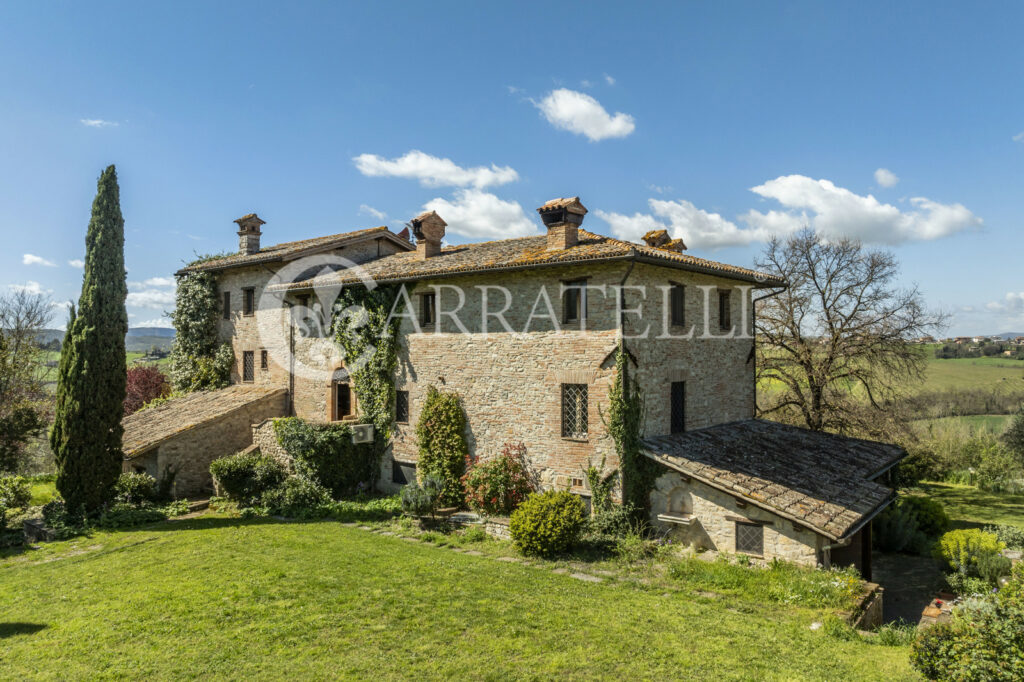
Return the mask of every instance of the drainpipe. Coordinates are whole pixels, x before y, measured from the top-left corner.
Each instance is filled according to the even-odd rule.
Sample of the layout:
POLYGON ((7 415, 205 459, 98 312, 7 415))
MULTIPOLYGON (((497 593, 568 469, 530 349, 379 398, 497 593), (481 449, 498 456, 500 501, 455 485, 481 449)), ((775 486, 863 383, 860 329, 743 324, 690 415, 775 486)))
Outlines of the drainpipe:
POLYGON ((625 310, 625 292, 624 287, 633 270, 636 262, 635 257, 635 250, 631 249, 631 254, 634 258, 629 261, 629 265, 619 285, 619 306, 620 308, 619 323, 620 343, 623 349, 625 349, 624 332, 625 310))

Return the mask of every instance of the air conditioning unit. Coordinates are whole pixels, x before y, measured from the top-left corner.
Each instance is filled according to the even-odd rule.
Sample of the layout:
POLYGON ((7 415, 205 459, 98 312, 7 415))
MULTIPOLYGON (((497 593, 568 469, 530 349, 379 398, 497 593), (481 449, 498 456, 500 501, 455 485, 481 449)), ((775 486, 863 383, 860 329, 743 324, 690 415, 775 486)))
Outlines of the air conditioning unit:
POLYGON ((352 440, 352 444, 361 444, 374 442, 374 424, 359 424, 351 426, 352 440))

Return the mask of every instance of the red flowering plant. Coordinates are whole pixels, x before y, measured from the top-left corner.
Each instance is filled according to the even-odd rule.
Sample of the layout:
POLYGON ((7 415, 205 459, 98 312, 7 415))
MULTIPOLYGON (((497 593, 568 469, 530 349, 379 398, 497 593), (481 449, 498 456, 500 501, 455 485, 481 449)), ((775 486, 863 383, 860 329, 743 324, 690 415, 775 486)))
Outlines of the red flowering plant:
POLYGON ((505 443, 499 456, 471 463, 467 461, 467 472, 462 478, 468 504, 473 509, 489 515, 508 516, 535 488, 526 461, 526 446, 521 443, 505 443))
POLYGON ((126 393, 124 404, 124 415, 127 416, 139 410, 147 403, 155 399, 166 397, 170 392, 171 388, 166 376, 154 365, 142 365, 132 367, 127 370, 126 393))

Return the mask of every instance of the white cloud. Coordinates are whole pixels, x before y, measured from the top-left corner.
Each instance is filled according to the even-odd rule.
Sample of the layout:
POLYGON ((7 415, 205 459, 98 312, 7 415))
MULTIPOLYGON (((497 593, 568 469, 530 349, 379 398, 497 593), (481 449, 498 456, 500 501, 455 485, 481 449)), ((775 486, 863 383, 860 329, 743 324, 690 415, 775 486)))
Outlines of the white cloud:
POLYGON ((126 305, 133 307, 147 308, 162 311, 174 306, 175 300, 175 279, 166 277, 153 277, 141 282, 128 281, 129 292, 127 296, 126 305))
POLYGON ((1012 140, 1016 142, 1024 142, 1024 131, 1021 131, 1023 132, 1017 134, 1012 137, 1012 140))
POLYGON ((911 197, 912 211, 903 211, 890 204, 881 203, 871 195, 860 196, 825 179, 816 180, 799 174, 780 177, 750 189, 757 195, 780 202, 786 210, 763 213, 752 209, 741 218, 752 228, 777 233, 793 232, 807 225, 829 238, 850 237, 873 243, 895 244, 908 241, 937 239, 969 228, 981 226, 982 220, 961 204, 942 204, 923 197, 911 197))
POLYGON ((557 128, 584 135, 593 142, 611 138, 626 137, 636 129, 633 117, 620 111, 611 116, 596 99, 587 94, 562 88, 551 92, 540 101, 534 103, 548 121, 557 128))
POLYGON ((411 150, 403 156, 389 160, 374 154, 361 154, 353 159, 358 170, 364 175, 374 177, 398 177, 418 180, 423 185, 429 187, 439 187, 443 186, 485 188, 490 186, 501 185, 516 181, 519 177, 517 172, 509 166, 500 167, 494 164, 489 167, 481 166, 469 168, 460 167, 448 158, 435 157, 418 150, 411 150))
POLYGON ((383 220, 387 218, 387 214, 384 212, 376 209, 366 204, 361 204, 359 208, 359 212, 370 216, 378 220, 383 220))
POLYGON ((436 198, 424 204, 424 210, 434 210, 448 223, 447 231, 466 237, 490 239, 519 237, 538 233, 537 227, 526 215, 520 204, 516 202, 502 200, 493 194, 474 189, 455 190, 454 199, 436 198))
POLYGON ((29 280, 24 285, 14 284, 8 285, 8 289, 12 291, 26 293, 34 295, 48 295, 53 293, 53 289, 46 289, 38 282, 29 280))
POLYGON ((167 287, 175 287, 176 283, 175 279, 171 277, 153 277, 144 281, 144 286, 167 287))
POLYGON ((688 247, 716 248, 749 244, 756 241, 765 239, 771 234, 761 228, 743 229, 716 213, 708 213, 686 200, 667 201, 651 198, 648 202, 653 215, 638 213, 631 216, 597 210, 596 214, 610 225, 615 237, 632 241, 639 241, 643 234, 650 230, 665 229, 675 238, 682 238, 688 247))
POLYGON ((69 265, 75 268, 82 269, 84 268, 84 260, 78 259, 68 260, 68 265, 69 265))
POLYGON ((875 182, 883 188, 890 188, 896 185, 900 181, 899 177, 889 170, 884 168, 878 168, 874 173, 875 182))
POLYGON ((1024 291, 1019 292, 1006 292, 1003 302, 988 302, 985 307, 991 311, 1013 314, 1017 314, 1024 313, 1024 291))
POLYGON ((27 253, 23 254, 22 261, 23 265, 40 265, 50 267, 56 267, 55 263, 42 257, 32 254, 27 253))
POLYGON ((88 127, 98 128, 113 127, 119 126, 118 122, 99 119, 80 119, 80 123, 88 127))
POLYGON ((169 328, 173 328, 173 325, 171 321, 168 317, 160 317, 162 318, 157 318, 134 323, 131 327, 146 327, 169 328))
POLYGON ((608 74, 604 74, 604 78, 606 82, 609 86, 613 85, 616 83, 616 79, 608 74))
POLYGON ((582 80, 580 84, 583 88, 587 89, 593 87, 593 82, 589 80, 585 79, 583 80, 582 80))

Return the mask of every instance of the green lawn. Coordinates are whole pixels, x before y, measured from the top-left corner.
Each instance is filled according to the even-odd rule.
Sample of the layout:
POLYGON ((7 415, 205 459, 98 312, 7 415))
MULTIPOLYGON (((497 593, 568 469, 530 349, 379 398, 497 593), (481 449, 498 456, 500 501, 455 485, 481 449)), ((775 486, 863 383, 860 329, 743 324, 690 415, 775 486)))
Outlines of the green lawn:
POLYGON ((208 677, 239 679, 369 678, 380 679, 500 679, 523 678, 912 680, 906 648, 839 640, 808 627, 822 612, 610 579, 598 585, 551 572, 550 567, 512 564, 428 544, 379 535, 333 522, 287 523, 204 517, 51 544, 0 560, 0 676, 8 679, 109 678, 155 679, 208 677))
POLYGON ((988 524, 1006 524, 1024 527, 1024 495, 1019 494, 991 493, 981 491, 977 487, 933 482, 920 483, 920 489, 927 495, 941 502, 955 527, 976 527, 988 524))
POLYGON ((998 435, 1005 431, 1013 418, 1013 415, 969 415, 965 416, 916 420, 914 423, 925 435, 931 427, 939 431, 962 424, 975 434, 979 434, 983 431, 998 435))
POLYGON ((1002 358, 952 359, 938 359, 929 351, 925 382, 911 389, 915 392, 943 391, 953 389, 985 389, 996 388, 1014 391, 1024 391, 1024 361, 1002 358))

